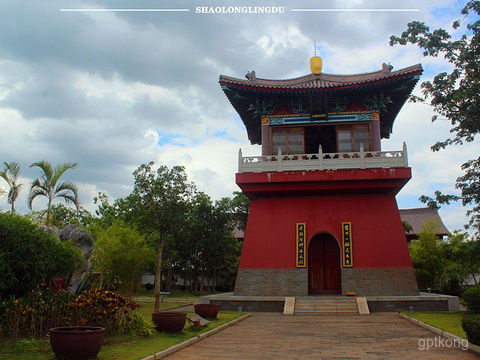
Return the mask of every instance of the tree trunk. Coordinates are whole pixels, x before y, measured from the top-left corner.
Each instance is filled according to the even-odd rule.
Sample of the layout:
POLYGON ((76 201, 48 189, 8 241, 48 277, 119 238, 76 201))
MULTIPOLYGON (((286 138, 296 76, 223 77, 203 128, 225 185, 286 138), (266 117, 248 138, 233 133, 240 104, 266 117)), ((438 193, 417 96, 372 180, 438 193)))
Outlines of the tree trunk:
POLYGON ((161 289, 161 281, 162 259, 164 241, 164 237, 161 233, 158 245, 157 262, 157 267, 155 275, 155 281, 154 285, 155 299, 154 312, 158 312, 159 311, 161 295, 160 293, 161 289))
POLYGON ((204 290, 204 272, 202 269, 201 274, 200 285, 199 294, 200 295, 202 295, 204 290))
POLYGON ((48 227, 50 224, 50 218, 51 206, 52 200, 53 199, 49 198, 47 209, 47 213, 46 224, 48 227))
POLYGON ((165 291, 170 292, 171 290, 172 279, 173 275, 172 266, 172 260, 170 259, 169 261, 167 274, 166 285, 165 291))
POLYGON ((135 279, 136 277, 135 270, 133 269, 130 275, 130 280, 128 285, 127 286, 126 293, 127 297, 131 302, 133 294, 136 282, 135 279))
POLYGON ((217 282, 217 275, 216 275, 217 273, 215 268, 213 271, 213 292, 217 291, 216 290, 217 282))

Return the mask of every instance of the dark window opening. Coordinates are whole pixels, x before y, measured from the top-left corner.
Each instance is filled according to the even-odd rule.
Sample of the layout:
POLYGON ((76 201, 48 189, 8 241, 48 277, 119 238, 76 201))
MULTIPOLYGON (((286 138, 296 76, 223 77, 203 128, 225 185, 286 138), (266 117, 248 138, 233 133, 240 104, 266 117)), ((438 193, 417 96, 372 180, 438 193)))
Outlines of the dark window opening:
POLYGON ((324 125, 320 126, 309 126, 305 127, 305 148, 307 154, 311 154, 318 153, 319 149, 319 145, 322 145, 322 153, 332 153, 336 152, 336 135, 335 126, 331 125, 324 125))

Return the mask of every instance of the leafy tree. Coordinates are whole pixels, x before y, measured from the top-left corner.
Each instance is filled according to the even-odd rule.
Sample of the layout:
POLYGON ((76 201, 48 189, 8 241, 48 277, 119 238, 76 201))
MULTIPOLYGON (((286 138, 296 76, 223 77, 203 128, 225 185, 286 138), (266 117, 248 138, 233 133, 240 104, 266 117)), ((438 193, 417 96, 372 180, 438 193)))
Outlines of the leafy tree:
POLYGON ((198 293, 203 293, 206 279, 212 279, 214 287, 219 277, 231 275, 229 267, 233 261, 235 269, 234 273, 238 264, 238 243, 233 237, 233 229, 234 223, 228 213, 224 212, 218 203, 214 204, 210 197, 204 193, 200 192, 196 194, 193 203, 193 208, 188 217, 189 231, 189 237, 179 244, 184 249, 179 251, 181 254, 190 253, 188 266, 196 270, 193 275, 195 279, 199 279, 199 286, 198 293))
POLYGON ((8 195, 8 203, 11 204, 11 209, 12 215, 15 211, 15 202, 19 196, 20 190, 23 184, 18 183, 20 172, 20 167, 18 163, 14 162, 8 163, 4 161, 5 169, 2 171, 0 171, 0 176, 7 182, 9 187, 8 195))
POLYGON ((145 237, 140 234, 134 229, 127 227, 123 221, 117 221, 110 226, 107 230, 98 235, 95 243, 96 247, 94 256, 97 263, 97 269, 102 273, 102 277, 109 283, 117 283, 127 296, 131 298, 139 283, 142 274, 155 257, 155 251, 148 246, 145 237))
POLYGON ((243 192, 236 191, 232 194, 234 194, 231 205, 232 205, 232 209, 236 217, 237 223, 239 227, 242 231, 245 231, 247 223, 250 205, 250 201, 247 197, 243 192))
POLYGON ((102 226, 105 229, 112 225, 115 221, 122 220, 127 224, 132 226, 135 224, 135 220, 132 214, 132 205, 129 197, 125 198, 118 198, 111 204, 108 196, 104 193, 99 193, 98 196, 94 197, 94 203, 99 207, 95 212, 101 219, 102 226))
MULTIPOLYGON (((75 210, 64 205, 60 203, 52 206, 51 210, 50 225, 59 229, 63 228, 70 224, 71 224, 83 227, 89 227, 95 220, 89 211, 79 205, 79 210, 75 210)), ((46 220, 45 221, 46 211, 33 211, 25 215, 25 216, 34 222, 40 225, 45 224, 46 220)))
POLYGON ((149 237, 156 240, 157 256, 155 279, 155 304, 154 311, 158 311, 160 302, 161 277, 163 249, 167 236, 175 239, 185 225, 185 217, 189 210, 191 200, 195 190, 193 183, 189 183, 183 166, 174 166, 171 170, 166 166, 160 166, 156 171, 153 169, 154 163, 142 164, 134 173, 134 191, 126 198, 132 208, 133 214, 139 226, 149 232, 149 237))
POLYGON ((83 259, 77 247, 69 242, 60 242, 51 234, 46 232, 25 218, 20 216, 7 213, 2 213, 0 217, 0 298, 5 299, 9 297, 19 297, 55 276, 60 275, 66 277, 82 266, 83 259))
POLYGON ((451 237, 445 247, 446 258, 452 262, 458 270, 457 272, 463 281, 469 278, 473 279, 476 286, 478 283, 478 275, 480 272, 480 240, 470 239, 467 233, 454 233, 451 237))
MULTIPOLYGON (((480 64, 480 21, 478 16, 480 12, 480 1, 468 1, 461 13, 464 19, 453 22, 453 29, 458 29, 469 15, 474 21, 466 25, 466 33, 457 40, 452 39, 451 35, 444 29, 439 29, 432 31, 422 22, 415 21, 407 24, 407 30, 402 33, 400 37, 391 36, 390 45, 398 44, 402 45, 417 44, 423 51, 424 56, 436 57, 440 55, 444 56, 445 60, 453 66, 453 70, 435 75, 433 82, 427 81, 422 83, 423 97, 413 97, 413 101, 425 101, 430 99, 430 104, 438 115, 432 116, 432 121, 437 120, 439 116, 449 119, 452 125, 450 132, 454 135, 431 146, 434 152, 453 144, 461 145, 465 142, 473 142, 480 129, 480 64)), ((462 195, 445 195, 439 191, 435 191, 435 199, 424 195, 419 199, 433 207, 443 203, 448 204, 452 201, 461 200, 464 206, 473 205, 473 209, 466 212, 470 217, 469 226, 473 227, 478 231, 480 226, 480 157, 468 161, 461 166, 465 172, 463 176, 457 178, 455 187, 460 191, 462 195)))
POLYGON ((233 192, 234 198, 222 198, 217 204, 224 212, 232 214, 236 225, 240 230, 245 231, 247 223, 250 205, 250 201, 247 197, 243 192, 237 191, 233 192))
POLYGON ((46 224, 50 226, 50 221, 52 209, 52 203, 55 198, 63 198, 66 203, 72 202, 76 206, 77 210, 79 209, 78 194, 78 190, 75 184, 71 182, 59 182, 61 177, 67 170, 76 168, 78 163, 66 163, 59 165, 55 168, 49 163, 45 161, 34 162, 30 167, 39 167, 43 172, 42 177, 35 179, 32 183, 28 200, 30 209, 32 209, 32 204, 35 198, 39 196, 45 196, 48 202, 47 211, 46 224))
POLYGON ((413 229, 413 228, 408 221, 404 220, 403 219, 402 224, 405 234, 409 233, 414 230, 413 229))
POLYGON ((424 223, 422 230, 418 235, 418 240, 413 241, 409 244, 409 248, 412 262, 419 287, 422 289, 432 288, 430 289, 438 289, 441 283, 444 273, 445 258, 444 257, 442 240, 437 238, 436 231, 439 225, 437 221, 428 221, 424 223))
POLYGON ((61 203, 52 205, 51 212, 51 225, 61 229, 70 224, 79 226, 86 227, 94 220, 90 212, 81 206, 78 206, 78 210, 67 207, 61 203))

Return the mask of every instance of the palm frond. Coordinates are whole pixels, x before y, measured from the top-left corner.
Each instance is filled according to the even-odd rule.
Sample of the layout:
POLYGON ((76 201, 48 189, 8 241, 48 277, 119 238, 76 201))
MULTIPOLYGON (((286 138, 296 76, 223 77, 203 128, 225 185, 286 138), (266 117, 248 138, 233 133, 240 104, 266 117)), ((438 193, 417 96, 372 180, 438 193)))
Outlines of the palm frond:
POLYGON ((4 161, 5 170, 1 171, 0 175, 8 184, 10 189, 7 196, 7 202, 12 205, 12 213, 14 210, 14 204, 19 195, 22 184, 17 184, 20 173, 20 165, 15 162, 8 163, 4 161))
POLYGON ((63 198, 67 204, 70 202, 72 202, 78 210, 80 203, 79 205, 78 199, 77 197, 67 192, 63 192, 55 195, 54 198, 63 198))
POLYGON ((4 164, 6 167, 5 172, 9 172, 10 173, 13 180, 16 181, 17 181, 20 173, 20 166, 18 163, 14 162, 8 163, 4 162, 4 164))
POLYGON ((30 207, 31 208, 33 200, 38 196, 46 196, 49 202, 49 208, 47 211, 47 222, 49 215, 50 207, 53 199, 58 198, 63 198, 67 202, 73 202, 78 209, 79 204, 78 201, 78 190, 75 184, 71 182, 63 182, 57 185, 61 177, 67 170, 76 168, 78 163, 72 162, 65 163, 59 165, 54 168, 49 162, 43 161, 32 163, 31 167, 36 166, 42 169, 43 173, 41 178, 34 180, 31 185, 30 194, 28 199, 30 207))
POLYGON ((46 179, 51 179, 53 176, 54 170, 51 164, 48 162, 44 160, 38 162, 36 162, 30 165, 30 167, 32 167, 36 166, 41 168, 44 174, 43 177, 46 179))
POLYGON ((78 196, 78 189, 76 185, 72 182, 63 182, 56 187, 53 192, 54 194, 63 191, 71 191, 76 196, 78 196))
POLYGON ((0 171, 0 177, 4 179, 8 184, 10 187, 11 185, 11 180, 6 172, 7 171, 0 171))
POLYGON ((53 192, 53 198, 58 198, 60 197, 65 199, 66 203, 70 201, 74 203, 77 209, 79 205, 78 200, 78 189, 74 183, 70 182, 63 182, 57 186, 53 192))
POLYGON ((51 178, 51 183, 54 188, 60 178, 67 170, 71 169, 75 169, 78 165, 79 164, 71 162, 69 163, 65 163, 57 166, 55 169, 51 178))
POLYGON ((46 191, 43 187, 39 186, 35 187, 32 186, 28 199, 29 208, 32 209, 32 204, 34 199, 38 196, 44 196, 48 198, 49 196, 48 191, 46 191))

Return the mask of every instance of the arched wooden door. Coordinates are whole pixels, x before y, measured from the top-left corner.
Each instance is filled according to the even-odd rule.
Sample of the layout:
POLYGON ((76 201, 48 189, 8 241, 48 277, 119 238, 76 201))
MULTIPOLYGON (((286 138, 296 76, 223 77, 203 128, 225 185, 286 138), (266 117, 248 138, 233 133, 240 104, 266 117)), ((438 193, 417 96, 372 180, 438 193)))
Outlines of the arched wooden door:
POLYGON ((340 250, 339 245, 335 238, 328 234, 316 234, 311 240, 308 247, 308 276, 309 294, 336 294, 341 293, 341 272, 340 250))

